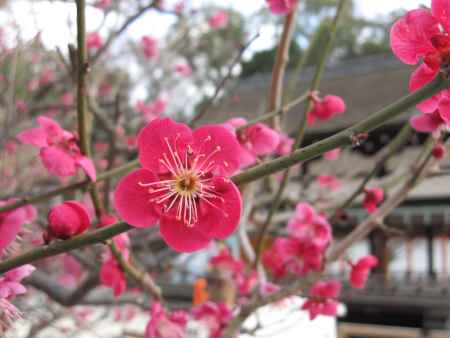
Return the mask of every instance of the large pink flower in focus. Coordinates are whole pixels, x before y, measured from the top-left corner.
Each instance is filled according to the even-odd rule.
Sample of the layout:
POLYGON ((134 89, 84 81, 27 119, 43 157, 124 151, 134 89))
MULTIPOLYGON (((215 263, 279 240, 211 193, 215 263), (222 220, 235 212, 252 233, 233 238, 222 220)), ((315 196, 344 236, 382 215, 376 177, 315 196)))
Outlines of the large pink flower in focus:
POLYGON ((227 26, 229 19, 229 15, 228 11, 220 10, 208 18, 208 23, 211 28, 216 29, 221 29, 227 26))
POLYGON ((276 277, 283 277, 289 273, 303 277, 312 271, 317 271, 322 267, 323 250, 314 244, 303 242, 295 238, 288 238, 278 237, 274 242, 270 248, 263 253, 263 262, 266 267, 269 268, 276 277))
POLYGON ((145 334, 144 338, 184 338, 186 335, 186 327, 188 319, 188 315, 183 311, 176 311, 171 314, 167 314, 161 303, 157 302, 153 302, 151 310, 151 318, 147 325, 145 334))
POLYGON ((92 181, 96 181, 96 171, 93 162, 88 158, 82 155, 80 150, 77 144, 77 140, 74 134, 63 129, 56 121, 44 116, 41 116, 36 119, 40 127, 23 131, 17 135, 18 140, 25 144, 32 145, 40 149, 40 157, 44 165, 50 173, 60 177, 74 176, 78 168, 82 168, 92 181))
MULTIPOLYGON (((14 241, 14 240, 21 229, 23 224, 31 222, 35 220, 37 215, 36 209, 33 206, 29 205, 9 211, 1 212, 0 215, 0 255, 3 253, 4 249, 8 247, 9 244, 14 241)), ((9 204, 14 203, 14 198, 6 201, 0 201, 0 207, 5 206, 9 204)))
POLYGON ((294 9, 298 2, 298 0, 265 0, 268 5, 270 10, 273 14, 282 15, 288 14, 290 12, 294 9))
POLYGON ((280 141, 280 137, 278 133, 267 126, 265 124, 259 123, 254 124, 246 128, 238 130, 237 129, 247 124, 247 121, 243 118, 232 118, 225 123, 225 126, 235 131, 240 146, 239 153, 241 165, 242 167, 246 167, 255 164, 259 156, 263 156, 268 155, 276 151, 280 141))
MULTIPOLYGON (((390 36, 391 47, 395 55, 403 62, 409 65, 419 65, 411 76, 409 86, 410 90, 414 91, 419 89, 434 79, 438 74, 442 66, 447 66, 450 61, 450 27, 449 4, 448 0, 432 0, 431 9, 419 9, 410 11, 396 22, 391 29, 390 36)), ((431 114, 437 111, 441 119, 450 124, 450 103, 449 90, 445 89, 436 95, 420 103, 417 107, 425 114, 431 114)))
POLYGON ((48 227, 46 232, 44 235, 45 241, 48 242, 55 238, 66 239, 81 234, 89 228, 91 221, 89 213, 85 205, 77 201, 67 201, 51 208, 47 216, 48 222, 48 227))
POLYGON ((336 116, 341 114, 345 112, 346 108, 345 103, 341 97, 333 95, 328 95, 321 99, 316 94, 312 94, 311 97, 313 104, 312 109, 308 113, 307 121, 310 126, 315 124, 316 120, 323 121, 327 121, 336 116))
POLYGON ((323 250, 328 246, 332 238, 332 232, 331 227, 326 218, 316 213, 315 209, 307 203, 299 203, 296 208, 296 212, 293 218, 289 222, 287 228, 289 234, 293 237, 305 243, 311 243, 323 250))
POLYGON ((212 239, 226 239, 236 228, 240 219, 242 203, 239 190, 228 177, 239 169, 239 145, 233 135, 224 126, 210 125, 201 127, 193 131, 187 126, 168 119, 155 119, 140 131, 138 138, 139 159, 143 168, 132 172, 120 181, 115 191, 115 208, 123 220, 136 227, 148 227, 154 225, 159 221, 161 234, 164 240, 172 249, 182 252, 191 252, 207 246, 212 239))
POLYGON ((311 320, 315 319, 318 315, 334 316, 337 314, 338 302, 336 299, 338 298, 341 292, 341 283, 338 281, 330 281, 326 282, 320 281, 314 284, 310 290, 309 295, 310 299, 303 304, 302 309, 309 311, 310 318, 311 320))
POLYGON ((223 330, 232 318, 232 313, 228 306, 222 303, 207 302, 192 309, 192 314, 194 318, 198 321, 202 322, 208 329, 210 338, 219 338, 223 330))
POLYGON ((372 255, 367 255, 360 259, 356 264, 352 264, 352 269, 350 275, 350 283, 352 287, 357 288, 363 288, 369 276, 371 269, 378 265, 378 258, 372 255))

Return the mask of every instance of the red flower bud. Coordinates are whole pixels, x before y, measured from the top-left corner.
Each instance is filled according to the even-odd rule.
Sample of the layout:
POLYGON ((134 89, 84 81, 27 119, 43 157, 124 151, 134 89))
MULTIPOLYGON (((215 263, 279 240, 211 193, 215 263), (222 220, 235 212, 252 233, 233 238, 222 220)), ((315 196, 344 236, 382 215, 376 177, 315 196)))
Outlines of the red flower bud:
POLYGON ((441 144, 437 144, 432 150, 432 155, 435 159, 440 160, 444 158, 446 153, 446 151, 445 147, 441 144))
POLYGON ((47 231, 44 235, 44 240, 47 242, 54 238, 67 239, 73 236, 81 234, 89 227, 91 222, 89 214, 86 207, 82 203, 75 201, 67 201, 56 206, 51 209, 48 215, 48 227, 47 231))

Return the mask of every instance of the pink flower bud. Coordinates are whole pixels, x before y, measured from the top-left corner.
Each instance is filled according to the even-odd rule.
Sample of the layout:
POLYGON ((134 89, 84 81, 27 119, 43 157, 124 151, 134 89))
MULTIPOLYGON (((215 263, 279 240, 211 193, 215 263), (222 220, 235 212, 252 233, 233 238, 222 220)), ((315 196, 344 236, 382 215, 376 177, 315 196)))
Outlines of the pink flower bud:
POLYGON ((87 208, 81 203, 77 201, 67 201, 56 206, 51 209, 48 215, 48 228, 46 234, 44 234, 44 238, 47 242, 54 238, 67 239, 73 236, 81 234, 90 226, 91 220, 87 208))

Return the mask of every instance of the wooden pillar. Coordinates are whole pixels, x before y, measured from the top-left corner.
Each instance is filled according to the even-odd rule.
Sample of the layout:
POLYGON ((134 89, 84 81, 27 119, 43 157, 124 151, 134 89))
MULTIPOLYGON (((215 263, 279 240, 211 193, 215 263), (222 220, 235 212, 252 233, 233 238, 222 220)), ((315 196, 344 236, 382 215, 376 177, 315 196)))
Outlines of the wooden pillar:
POLYGON ((447 235, 444 235, 441 240, 442 248, 442 277, 443 279, 447 279, 449 276, 448 266, 449 262, 448 257, 449 252, 448 249, 448 240, 449 240, 447 235))
POLYGON ((388 275, 389 255, 387 243, 388 239, 384 232, 380 230, 376 230, 372 232, 369 238, 370 244, 370 248, 371 254, 375 255, 379 259, 379 263, 377 267, 375 267, 374 272, 377 273, 382 273, 385 281, 387 281, 388 275))
POLYGON ((427 226, 426 229, 426 233, 427 253, 427 265, 428 275, 429 277, 434 279, 436 276, 435 268, 434 249, 434 240, 433 227, 431 226, 427 226))
POLYGON ((414 238, 410 237, 408 237, 404 240, 406 241, 405 245, 406 263, 406 277, 408 280, 411 279, 413 273, 414 261, 414 238))

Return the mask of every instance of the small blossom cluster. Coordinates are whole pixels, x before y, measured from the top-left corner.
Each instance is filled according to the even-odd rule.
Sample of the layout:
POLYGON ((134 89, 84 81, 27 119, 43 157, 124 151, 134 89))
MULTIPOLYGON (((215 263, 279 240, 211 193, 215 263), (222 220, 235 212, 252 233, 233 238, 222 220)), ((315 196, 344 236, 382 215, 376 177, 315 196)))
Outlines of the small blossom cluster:
POLYGON ((190 314, 182 310, 171 312, 166 311, 160 302, 153 302, 151 310, 151 318, 146 327, 145 338, 182 338, 186 337, 187 325, 188 321, 194 321, 198 323, 207 330, 209 338, 216 338, 220 337, 223 330, 232 318, 232 313, 230 308, 223 303, 207 302, 192 309, 190 314))
MULTIPOLYGON (((431 8, 423 8, 409 11, 394 24, 390 33, 390 42, 393 53, 405 64, 418 66, 410 77, 409 88, 411 92, 418 90, 437 77, 440 71, 448 67, 450 60, 449 48, 450 44, 450 27, 449 4, 448 0, 431 0, 431 8)), ((410 123, 416 131, 429 133, 450 126, 450 89, 444 89, 437 94, 417 105, 422 114, 412 117, 410 123)))
POLYGON ((321 215, 308 203, 299 203, 296 208, 295 214, 288 223, 287 229, 289 236, 276 238, 270 248, 263 253, 263 262, 268 269, 277 277, 283 277, 290 273, 299 276, 304 276, 314 271, 319 271, 322 267, 324 254, 332 239, 332 234, 331 227, 327 219, 321 215))
POLYGON ((0 276, 0 333, 4 333, 13 322, 21 317, 21 313, 10 301, 19 295, 25 294, 27 290, 21 283, 23 279, 31 275, 35 269, 32 265, 27 264, 11 270, 0 276))
POLYGON ((92 161, 82 154, 78 145, 76 135, 64 129, 54 120, 45 116, 41 116, 37 118, 38 127, 23 131, 17 135, 17 139, 24 144, 32 145, 40 150, 39 155, 43 164, 50 174, 63 178, 75 175, 78 168, 82 169, 92 181, 96 181, 96 170, 92 161))
POLYGON ((245 296, 249 295, 251 291, 255 288, 258 281, 257 274, 255 270, 249 271, 251 272, 246 272, 245 266, 245 262, 240 259, 233 257, 227 248, 221 250, 218 254, 212 257, 209 261, 210 266, 212 267, 220 273, 224 274, 228 277, 232 279, 240 296, 245 296))

